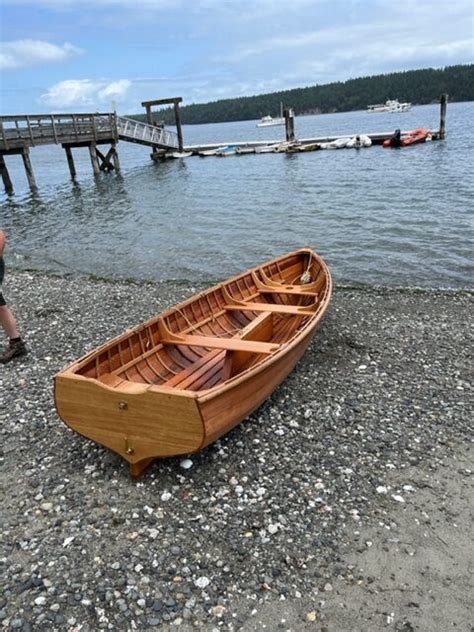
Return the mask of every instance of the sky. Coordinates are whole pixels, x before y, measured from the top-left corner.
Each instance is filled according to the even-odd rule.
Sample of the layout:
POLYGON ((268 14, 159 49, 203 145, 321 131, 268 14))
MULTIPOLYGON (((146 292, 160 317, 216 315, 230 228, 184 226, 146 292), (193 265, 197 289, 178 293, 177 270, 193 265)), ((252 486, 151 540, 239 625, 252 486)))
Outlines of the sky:
POLYGON ((208 102, 223 98, 252 95, 390 72, 473 62, 473 0, 0 0, 0 114, 36 114, 50 112, 81 112, 117 110, 121 114, 139 113, 144 100, 182 96, 184 104, 208 102))

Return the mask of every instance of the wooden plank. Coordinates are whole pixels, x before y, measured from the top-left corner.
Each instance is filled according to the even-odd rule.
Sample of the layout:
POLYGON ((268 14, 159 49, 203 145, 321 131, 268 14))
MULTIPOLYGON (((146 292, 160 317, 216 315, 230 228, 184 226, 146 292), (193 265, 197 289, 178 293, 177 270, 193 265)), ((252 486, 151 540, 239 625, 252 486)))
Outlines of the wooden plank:
POLYGON ((199 449, 203 439, 203 426, 195 398, 179 392, 170 395, 169 388, 165 393, 160 386, 156 387, 139 384, 124 383, 117 388, 111 388, 94 380, 90 380, 77 376, 57 375, 55 381, 55 399, 59 415, 73 429, 83 435, 114 450, 130 463, 138 463, 148 458, 188 453, 199 449))
POLYGON ((303 315, 314 316, 314 311, 313 306, 299 306, 281 305, 266 303, 256 303, 250 302, 246 304, 242 302, 242 304, 229 304, 225 305, 225 310, 245 310, 257 312, 267 312, 294 315, 303 315))
POLYGON ((210 365, 219 358, 223 356, 224 352, 219 349, 215 349, 209 352, 200 359, 165 382, 163 386, 178 387, 181 389, 185 389, 197 379, 202 373, 207 371, 210 365))
POLYGON ((178 103, 182 102, 182 97, 171 97, 169 98, 161 99, 145 101, 141 103, 142 107, 144 107, 156 105, 160 105, 169 104, 177 102, 178 103))
POLYGON ((244 351, 248 353, 261 354, 270 354, 278 350, 279 346, 274 344, 249 341, 235 338, 219 338, 196 335, 182 335, 176 336, 172 335, 161 339, 162 344, 185 345, 236 351, 244 351))
MULTIPOLYGON (((264 312, 251 321, 241 332, 239 336, 240 340, 266 342, 273 339, 273 313, 264 312)), ((238 350, 226 351, 226 355, 221 378, 224 381, 229 379, 241 370, 248 362, 252 355, 246 351, 238 350)))

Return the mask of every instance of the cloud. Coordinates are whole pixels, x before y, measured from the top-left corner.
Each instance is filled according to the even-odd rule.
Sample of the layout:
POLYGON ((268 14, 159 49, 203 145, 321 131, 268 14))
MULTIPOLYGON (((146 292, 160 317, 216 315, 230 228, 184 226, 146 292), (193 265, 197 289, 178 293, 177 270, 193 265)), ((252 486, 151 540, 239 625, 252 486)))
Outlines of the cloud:
POLYGON ((111 82, 103 81, 97 81, 86 79, 79 80, 69 79, 60 82, 50 87, 47 93, 40 96, 40 103, 49 107, 66 109, 73 108, 77 110, 87 107, 95 109, 104 104, 110 106, 111 101, 116 101, 120 102, 124 100, 131 86, 131 81, 124 79, 111 82))
POLYGON ((81 54, 83 51, 79 48, 68 43, 61 45, 54 44, 40 40, 25 39, 0 43, 0 69, 7 70, 55 62, 61 62, 75 55, 81 54))

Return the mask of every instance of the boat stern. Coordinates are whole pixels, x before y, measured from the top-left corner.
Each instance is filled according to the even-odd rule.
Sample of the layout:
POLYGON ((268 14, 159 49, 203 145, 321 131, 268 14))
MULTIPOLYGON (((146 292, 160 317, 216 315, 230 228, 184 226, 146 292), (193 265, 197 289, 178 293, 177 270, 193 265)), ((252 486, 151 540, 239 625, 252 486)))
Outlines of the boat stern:
POLYGON ((190 453, 199 449, 203 443, 204 435, 203 425, 196 398, 190 393, 167 392, 163 389, 132 383, 126 383, 120 388, 111 388, 97 381, 66 371, 55 376, 54 387, 57 412, 63 421, 76 432, 114 451, 132 465, 157 458, 190 453))

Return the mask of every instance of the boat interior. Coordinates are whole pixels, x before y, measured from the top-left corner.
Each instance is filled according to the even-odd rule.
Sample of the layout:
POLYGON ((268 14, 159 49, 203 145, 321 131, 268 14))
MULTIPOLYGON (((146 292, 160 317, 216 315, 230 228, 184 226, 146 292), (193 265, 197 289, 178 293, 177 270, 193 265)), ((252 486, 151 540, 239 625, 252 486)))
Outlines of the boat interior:
POLYGON ((327 276, 319 259, 310 251, 303 250, 256 268, 189 299, 106 344, 82 360, 74 368, 74 374, 97 380, 113 389, 127 390, 127 385, 150 385, 189 391, 203 391, 223 383, 272 355, 293 338, 317 312, 327 290, 327 276))

